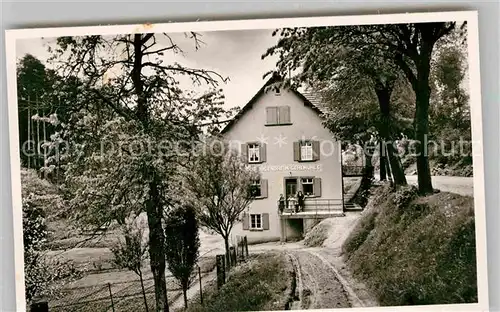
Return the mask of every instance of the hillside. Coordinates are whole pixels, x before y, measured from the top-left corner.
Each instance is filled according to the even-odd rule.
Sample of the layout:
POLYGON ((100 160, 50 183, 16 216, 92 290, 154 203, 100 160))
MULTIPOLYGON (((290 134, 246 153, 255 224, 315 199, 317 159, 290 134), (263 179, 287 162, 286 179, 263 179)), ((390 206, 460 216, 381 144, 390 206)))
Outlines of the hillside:
POLYGON ((372 197, 365 211, 342 247, 346 263, 356 278, 363 281, 376 296, 381 305, 410 305, 462 303, 477 302, 476 258, 475 247, 475 230, 473 198, 443 192, 424 197, 417 197, 415 188, 411 186, 392 194, 387 186, 381 186, 373 189, 372 197))

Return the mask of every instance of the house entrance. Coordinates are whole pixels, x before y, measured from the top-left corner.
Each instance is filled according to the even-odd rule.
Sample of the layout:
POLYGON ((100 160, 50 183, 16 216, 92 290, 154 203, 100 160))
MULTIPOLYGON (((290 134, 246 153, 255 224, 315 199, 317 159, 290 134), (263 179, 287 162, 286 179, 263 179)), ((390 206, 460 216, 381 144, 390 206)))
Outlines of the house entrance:
MULTIPOLYGON (((288 199, 291 195, 295 196, 297 192, 297 179, 295 178, 286 178, 285 181, 285 199, 288 199)), ((286 207, 289 208, 293 208, 291 207, 286 207)))

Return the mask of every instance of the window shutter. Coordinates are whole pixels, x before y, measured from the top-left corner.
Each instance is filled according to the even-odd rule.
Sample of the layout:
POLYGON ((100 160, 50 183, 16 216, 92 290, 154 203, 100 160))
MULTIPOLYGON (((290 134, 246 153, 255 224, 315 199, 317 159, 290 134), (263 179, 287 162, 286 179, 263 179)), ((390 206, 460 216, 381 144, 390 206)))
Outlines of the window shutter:
POLYGON ((278 123, 278 115, 277 111, 278 107, 267 107, 266 110, 266 123, 270 125, 273 125, 278 123))
POLYGON ((313 188, 314 196, 320 197, 321 195, 321 178, 314 178, 313 181, 313 188))
POLYGON ((260 146, 260 151, 259 149, 260 155, 260 161, 262 162, 266 162, 267 158, 266 156, 267 154, 267 144, 265 143, 261 143, 260 146))
POLYGON ((294 142, 293 145, 294 161, 300 161, 300 143, 298 142, 294 142))
POLYGON ((267 213, 263 213, 262 216, 262 224, 263 230, 269 230, 269 214, 267 213))
POLYGON ((242 144, 241 145, 241 153, 243 160, 244 163, 248 163, 248 144, 244 143, 242 144))
POLYGON ((249 216, 250 218, 249 214, 245 213, 243 215, 243 230, 249 230, 249 216))
POLYGON ((320 158, 320 142, 318 141, 313 141, 312 144, 313 156, 313 160, 319 160, 320 158))
POLYGON ((261 186, 261 197, 266 198, 268 197, 268 180, 266 179, 262 179, 260 180, 261 186))
POLYGON ((282 106, 280 107, 279 108, 279 123, 282 124, 291 123, 290 114, 290 106, 282 106))

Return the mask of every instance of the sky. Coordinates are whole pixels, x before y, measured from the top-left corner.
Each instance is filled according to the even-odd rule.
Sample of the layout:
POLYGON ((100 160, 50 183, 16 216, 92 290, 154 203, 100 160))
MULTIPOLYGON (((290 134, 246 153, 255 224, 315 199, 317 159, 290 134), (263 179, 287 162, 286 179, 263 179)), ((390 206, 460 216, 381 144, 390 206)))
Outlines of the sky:
MULTIPOLYGON (((197 51, 194 47, 194 41, 180 33, 169 34, 176 44, 183 50, 183 54, 174 55, 170 53, 165 55, 166 61, 175 61, 185 66, 196 68, 211 69, 225 77, 229 77, 229 81, 221 85, 225 98, 225 107, 229 108, 237 106, 243 107, 264 84, 263 75, 274 68, 276 61, 275 57, 261 60, 261 56, 266 50, 277 42, 277 38, 271 35, 272 30, 235 30, 233 31, 224 31, 202 32, 200 38, 204 43, 197 51)), ((50 55, 47 51, 48 45, 53 45, 54 38, 35 38, 18 40, 16 46, 16 54, 19 59, 28 53, 45 62, 50 55)), ((168 42, 166 38, 158 40, 158 47, 167 46, 168 42)))

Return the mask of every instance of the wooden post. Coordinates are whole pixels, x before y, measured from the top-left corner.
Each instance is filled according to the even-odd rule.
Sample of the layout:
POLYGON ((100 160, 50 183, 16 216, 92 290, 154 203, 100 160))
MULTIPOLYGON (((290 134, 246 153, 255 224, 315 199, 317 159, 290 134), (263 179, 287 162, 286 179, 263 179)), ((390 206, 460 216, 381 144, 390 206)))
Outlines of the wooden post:
POLYGON ((202 305, 203 303, 203 291, 202 284, 201 269, 199 265, 198 267, 199 282, 200 290, 200 301, 202 305))
POLYGON ((244 238, 244 242, 245 250, 246 257, 248 260, 249 255, 248 246, 247 237, 245 234, 244 238))
POLYGON ((49 309, 48 302, 35 302, 37 303, 32 303, 30 308, 30 312, 49 312, 49 309))
POLYGON ((234 266, 238 265, 237 264, 236 250, 234 246, 233 246, 231 247, 230 248, 230 253, 231 267, 234 266))
POLYGON ((108 287, 110 296, 112 311, 115 312, 114 304, 113 299, 111 288, 111 284, 109 283, 108 282, 108 287))
POLYGON ((225 281, 225 255, 216 255, 216 259, 217 279, 217 288, 219 289, 224 285, 225 281))

